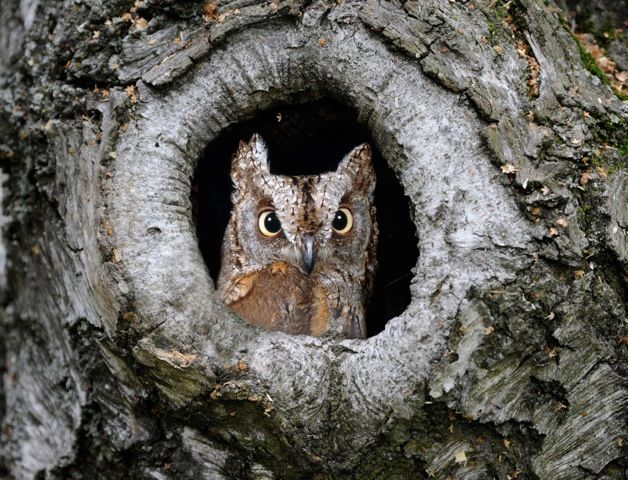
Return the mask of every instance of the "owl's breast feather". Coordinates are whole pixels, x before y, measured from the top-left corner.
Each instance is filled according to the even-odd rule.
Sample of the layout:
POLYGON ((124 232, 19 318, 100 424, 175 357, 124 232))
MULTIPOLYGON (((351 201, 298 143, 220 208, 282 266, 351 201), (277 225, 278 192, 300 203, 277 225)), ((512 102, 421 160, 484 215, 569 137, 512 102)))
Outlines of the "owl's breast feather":
POLYGON ((280 330, 295 334, 307 334, 320 336, 329 330, 331 318, 326 289, 316 281, 314 276, 306 275, 298 268, 286 262, 275 262, 261 270, 235 278, 222 293, 223 300, 232 310, 249 323, 273 330, 280 330))

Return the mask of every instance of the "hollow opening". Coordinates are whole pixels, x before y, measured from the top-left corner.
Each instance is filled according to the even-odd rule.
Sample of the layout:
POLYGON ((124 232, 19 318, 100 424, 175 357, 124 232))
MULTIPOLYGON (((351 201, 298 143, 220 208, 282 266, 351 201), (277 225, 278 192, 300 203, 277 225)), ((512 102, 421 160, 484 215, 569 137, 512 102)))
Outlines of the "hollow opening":
POLYGON ((255 117, 227 128, 203 151, 195 173, 191 197, 199 246, 212 278, 216 282, 221 264, 221 247, 223 235, 231 214, 230 196, 232 189, 230 174, 231 159, 240 140, 248 141, 253 133, 260 133, 268 145, 271 173, 286 175, 311 175, 335 170, 342 157, 358 144, 368 142, 373 148, 373 156, 377 179, 374 198, 380 234, 377 251, 378 268, 373 293, 367 308, 366 323, 369 338, 382 331, 387 321, 401 314, 410 303, 410 284, 418 256, 416 229, 411 217, 410 203, 393 171, 376 148, 367 128, 358 121, 357 112, 333 99, 325 99, 294 105, 280 105, 258 113, 255 117))

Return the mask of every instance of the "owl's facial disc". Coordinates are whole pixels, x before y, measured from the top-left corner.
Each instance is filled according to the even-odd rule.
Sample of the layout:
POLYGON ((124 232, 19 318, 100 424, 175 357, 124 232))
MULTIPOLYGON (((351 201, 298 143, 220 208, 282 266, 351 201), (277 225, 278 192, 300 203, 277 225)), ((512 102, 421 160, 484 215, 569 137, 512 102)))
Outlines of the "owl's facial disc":
POLYGON ((362 235, 364 227, 364 208, 361 196, 354 197, 348 194, 348 188, 341 182, 336 181, 334 173, 317 176, 301 177, 274 177, 275 187, 272 191, 271 196, 258 203, 258 231, 264 245, 272 245, 270 261, 284 261, 296 267, 305 275, 310 275, 314 272, 325 270, 328 261, 353 261, 352 253, 367 235, 362 235))
POLYGON ((375 181, 375 173, 372 166, 370 146, 364 144, 356 147, 343 158, 336 171, 304 176, 287 176, 271 174, 268 163, 267 148, 259 135, 254 135, 249 143, 241 142, 233 161, 231 175, 234 186, 232 202, 237 212, 232 214, 232 228, 237 238, 228 240, 234 242, 233 249, 239 251, 243 269, 257 270, 270 267, 279 262, 286 263, 301 271, 303 275, 325 274, 332 269, 341 270, 363 263, 364 252, 372 236, 372 198, 375 181))

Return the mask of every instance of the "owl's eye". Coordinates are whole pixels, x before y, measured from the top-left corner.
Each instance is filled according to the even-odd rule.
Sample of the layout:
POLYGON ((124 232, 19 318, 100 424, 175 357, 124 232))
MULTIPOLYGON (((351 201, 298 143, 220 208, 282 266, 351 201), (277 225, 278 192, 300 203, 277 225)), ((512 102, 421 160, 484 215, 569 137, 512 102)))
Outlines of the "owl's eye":
POLYGON ((352 228, 353 224, 353 217, 351 211, 347 208, 340 208, 335 214, 332 223, 333 228, 336 233, 344 235, 350 232, 352 228))
POLYGON ((261 233, 265 236, 269 237, 273 237, 277 235, 282 229, 281 224, 277 216, 275 211, 271 210, 267 210, 262 212, 259 217, 258 224, 259 229, 261 233))

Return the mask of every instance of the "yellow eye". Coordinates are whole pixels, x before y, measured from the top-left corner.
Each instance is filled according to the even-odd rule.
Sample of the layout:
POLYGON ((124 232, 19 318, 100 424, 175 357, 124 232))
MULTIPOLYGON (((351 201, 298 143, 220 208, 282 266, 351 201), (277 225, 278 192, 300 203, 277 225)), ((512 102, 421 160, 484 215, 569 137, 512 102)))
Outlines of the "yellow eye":
POLYGON ((268 210, 262 212, 259 216, 258 222, 258 226, 261 233, 265 236, 269 237, 273 237, 277 235, 282 229, 281 224, 274 210, 268 210))
POLYGON ((340 208, 335 214, 332 222, 332 226, 335 232, 342 235, 348 234, 352 230, 353 224, 353 217, 351 211, 347 208, 340 208))

